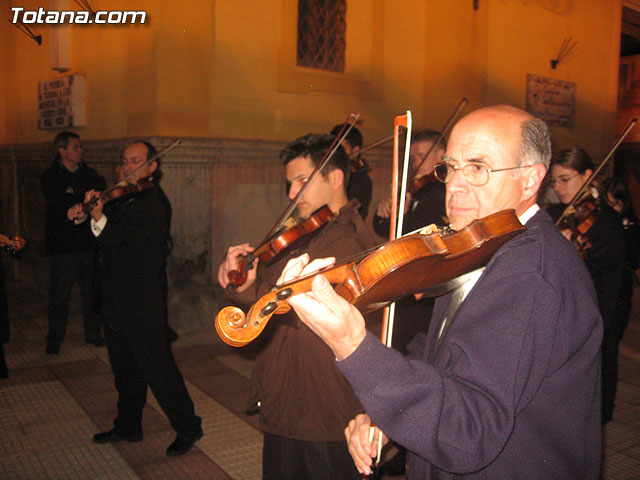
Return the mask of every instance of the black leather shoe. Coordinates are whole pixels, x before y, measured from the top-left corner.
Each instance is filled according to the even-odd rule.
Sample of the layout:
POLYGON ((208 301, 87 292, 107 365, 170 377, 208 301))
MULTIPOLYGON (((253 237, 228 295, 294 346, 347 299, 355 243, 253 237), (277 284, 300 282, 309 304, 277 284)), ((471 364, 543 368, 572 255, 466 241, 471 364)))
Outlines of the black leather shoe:
POLYGON ((201 428, 194 437, 189 438, 185 438, 178 435, 172 444, 167 448, 166 453, 167 456, 172 457, 180 456, 189 452, 195 443, 197 441, 203 437, 203 432, 201 428))
POLYGON ((94 443, 102 444, 117 443, 115 442, 126 441, 132 443, 136 442, 140 442, 143 438, 142 432, 130 434, 126 435, 118 432, 113 428, 112 430, 95 434, 93 438, 94 443))
POLYGON ((60 350, 60 345, 55 343, 47 343, 46 352, 46 354, 59 354, 60 350))
POLYGON ((94 339, 88 339, 87 338, 86 343, 94 345, 96 347, 101 347, 105 345, 105 341, 103 337, 98 337, 94 339))

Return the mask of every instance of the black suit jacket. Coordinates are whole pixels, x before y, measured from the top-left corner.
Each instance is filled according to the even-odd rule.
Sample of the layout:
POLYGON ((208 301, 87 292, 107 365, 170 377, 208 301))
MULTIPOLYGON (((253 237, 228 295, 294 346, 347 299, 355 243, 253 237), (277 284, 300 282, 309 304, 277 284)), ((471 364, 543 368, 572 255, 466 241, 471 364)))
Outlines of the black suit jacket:
POLYGON ((105 324, 125 332, 142 332, 154 327, 165 328, 167 320, 167 286, 166 267, 167 241, 170 227, 171 209, 169 201, 160 187, 156 186, 128 198, 120 199, 104 208, 107 219, 106 227, 98 237, 102 255, 101 273, 102 287, 102 317, 105 324))

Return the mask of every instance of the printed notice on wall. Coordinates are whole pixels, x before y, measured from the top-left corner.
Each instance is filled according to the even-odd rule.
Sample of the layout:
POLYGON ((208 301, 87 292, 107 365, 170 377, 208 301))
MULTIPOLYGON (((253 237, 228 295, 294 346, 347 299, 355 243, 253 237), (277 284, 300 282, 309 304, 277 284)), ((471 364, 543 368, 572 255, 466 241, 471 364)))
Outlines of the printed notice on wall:
POLYGON ((86 126, 86 80, 84 75, 73 74, 62 77, 55 80, 38 83, 38 128, 42 130, 86 126))
POLYGON ((557 80, 528 74, 527 79, 526 111, 542 119, 550 126, 558 126, 572 128, 574 124, 575 94, 575 83, 557 80))

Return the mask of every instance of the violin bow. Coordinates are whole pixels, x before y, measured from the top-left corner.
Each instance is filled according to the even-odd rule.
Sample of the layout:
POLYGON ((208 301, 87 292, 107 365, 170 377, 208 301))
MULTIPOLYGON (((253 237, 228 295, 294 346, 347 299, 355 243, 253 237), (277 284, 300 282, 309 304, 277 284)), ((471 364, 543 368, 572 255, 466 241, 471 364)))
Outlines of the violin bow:
MULTIPOLYGON (((407 110, 406 114, 394 117, 394 143, 393 160, 391 209, 390 218, 390 229, 389 240, 392 241, 402 236, 404 214, 399 215, 399 212, 404 212, 406 201, 406 193, 408 178, 410 147, 411 140, 412 118, 411 112, 407 110), (406 128, 405 144, 400 197, 398 200, 399 140, 399 134, 401 125, 406 128)), ((381 340, 384 345, 390 348, 392 347, 393 328, 395 316, 395 301, 388 306, 384 308, 381 340)), ((375 466, 378 466, 381 458, 382 450, 382 430, 379 429, 378 433, 377 452, 375 466)), ((369 440, 373 441, 374 429, 373 423, 369 432, 369 440)))
POLYGON ((449 118, 436 138, 432 143, 430 147, 426 153, 422 158, 420 162, 414 170, 416 172, 418 172, 420 168, 440 141, 445 137, 453 125, 459 115, 468 102, 468 97, 463 97, 458 104, 456 108, 449 118))
POLYGON ((314 178, 319 174, 329 161, 340 146, 342 141, 346 138, 348 134, 354 126, 360 116, 360 113, 350 113, 338 134, 333 141, 322 159, 316 166, 307 180, 303 185, 296 196, 291 201, 289 205, 282 214, 268 233, 265 238, 260 244, 266 243, 282 226, 296 207, 298 200, 310 186, 314 178))
POLYGON ((374 142, 362 148, 358 151, 357 152, 350 155, 350 159, 352 159, 365 152, 378 146, 388 142, 394 139, 394 135, 390 135, 374 142))
POLYGON ((562 214, 554 225, 559 226, 565 218, 573 212, 574 206, 602 169, 607 162, 613 155, 619 146, 637 122, 638 118, 634 117, 629 122, 623 131, 614 142, 608 153, 598 167, 594 170, 589 178, 584 182, 582 186, 574 196, 571 201, 564 210, 562 214))

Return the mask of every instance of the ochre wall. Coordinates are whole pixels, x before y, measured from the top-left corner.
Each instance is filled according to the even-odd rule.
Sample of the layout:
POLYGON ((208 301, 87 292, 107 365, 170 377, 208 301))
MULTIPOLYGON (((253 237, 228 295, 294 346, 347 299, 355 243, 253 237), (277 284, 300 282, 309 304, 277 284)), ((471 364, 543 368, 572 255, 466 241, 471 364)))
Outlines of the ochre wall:
MULTIPOLYGON (((510 0, 479 0, 479 9, 474 11, 473 2, 460 0, 349 0, 348 5, 347 56, 349 74, 372 81, 374 96, 341 93, 339 77, 330 80, 337 88, 325 92, 311 83, 305 91, 285 91, 282 87, 282 50, 291 49, 295 39, 282 37, 289 32, 287 25, 295 15, 295 0, 245 0, 241 2, 198 0, 189 3, 140 0, 134 8, 148 11, 147 25, 71 26, 71 73, 86 74, 88 90, 88 126, 78 130, 85 139, 114 139, 149 135, 286 140, 310 131, 322 131, 343 120, 351 110, 361 112, 365 142, 389 135, 393 116, 412 109, 415 126, 440 128, 463 95, 470 99, 467 111, 482 105, 505 102, 524 107, 527 73, 576 82, 576 112, 574 129, 554 128, 554 139, 559 147, 581 143, 596 155, 604 150, 612 137, 616 103, 621 1, 563 0, 553 2, 510 0), (549 63, 566 37, 578 43, 570 56, 553 71, 549 63)), ((0 145, 50 140, 53 132, 36 130, 37 83, 60 76, 49 68, 49 25, 32 26, 44 39, 41 47, 7 22, 0 24, 2 47, 0 82, 0 145)), ((99 5, 103 10, 133 8, 128 2, 113 0, 99 5)), ((20 5, 35 10, 44 3, 27 0, 20 5)), ((69 0, 70 9, 78 6, 69 0)))
MULTIPOLYGON (((149 12, 146 26, 70 26, 71 72, 87 75, 88 126, 76 129, 85 145, 84 159, 113 180, 113 166, 128 138, 146 137, 161 147, 180 135, 185 141, 165 158, 163 186, 174 207, 172 234, 176 245, 169 262, 171 318, 180 325, 216 310, 211 287, 217 276, 217 265, 229 245, 261 239, 284 208, 286 199, 277 152, 285 142, 311 131, 326 131, 353 112, 360 112, 365 144, 390 135, 394 116, 412 110, 414 128, 441 128, 463 96, 469 97, 467 112, 480 106, 504 102, 524 107, 528 73, 576 83, 575 128, 552 128, 558 148, 580 143, 597 158, 609 145, 614 134, 621 7, 619 0, 480 0, 476 11, 471 0, 348 0, 347 67, 344 75, 295 68, 296 0, 197 0, 190 2, 137 1, 107 0, 94 3, 106 10, 133 8, 149 12), (567 36, 578 42, 571 56, 552 71, 549 62, 567 36)), ((49 68, 50 26, 32 26, 44 39, 41 47, 7 21, 0 23, 0 192, 6 229, 27 236, 30 246, 10 276, 34 282, 45 278, 39 175, 52 160, 51 142, 57 130, 37 130, 37 83, 61 76, 49 68)), ((370 216, 389 189, 391 148, 388 144, 368 152, 374 185, 370 216)), ((47 3, 26 0, 21 5, 30 10, 47 3)), ((79 8, 72 0, 58 0, 73 9, 79 8)))
POLYGON ((489 15, 486 80, 484 104, 511 103, 524 108, 526 74, 532 74, 575 83, 575 120, 573 128, 552 127, 555 150, 578 144, 584 146, 596 160, 608 150, 614 135, 620 41, 621 5, 619 1, 601 0, 562 0, 554 2, 526 2, 510 0, 488 2, 489 15), (555 70, 551 68, 550 60, 555 57, 565 38, 577 43, 566 59, 560 62, 555 70))

